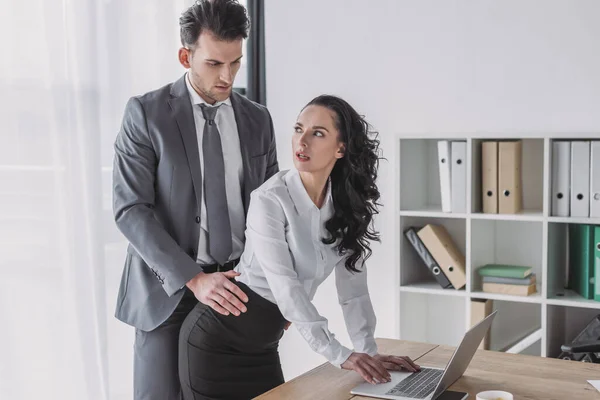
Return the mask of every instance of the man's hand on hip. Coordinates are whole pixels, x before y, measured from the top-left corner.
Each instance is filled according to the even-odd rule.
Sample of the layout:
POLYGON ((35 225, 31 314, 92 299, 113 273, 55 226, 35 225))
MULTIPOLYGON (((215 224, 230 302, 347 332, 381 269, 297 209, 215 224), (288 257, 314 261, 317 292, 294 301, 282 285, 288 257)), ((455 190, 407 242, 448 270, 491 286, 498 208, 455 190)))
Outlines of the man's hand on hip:
POLYGON ((241 274, 232 270, 225 272, 217 272, 208 274, 203 272, 200 273, 185 284, 194 294, 199 301, 209 306, 222 315, 227 315, 232 314, 239 316, 241 312, 246 312, 247 308, 243 303, 248 302, 248 297, 239 287, 229 280, 241 274))

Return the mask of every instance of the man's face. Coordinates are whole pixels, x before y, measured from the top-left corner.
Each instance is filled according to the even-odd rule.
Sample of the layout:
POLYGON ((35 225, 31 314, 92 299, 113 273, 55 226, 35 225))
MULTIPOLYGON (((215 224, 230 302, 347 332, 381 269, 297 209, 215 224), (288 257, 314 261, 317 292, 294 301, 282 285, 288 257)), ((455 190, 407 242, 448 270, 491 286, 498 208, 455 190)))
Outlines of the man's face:
POLYGON ((223 41, 218 39, 209 31, 203 31, 192 49, 181 48, 179 52, 179 58, 182 65, 189 69, 189 76, 192 86, 207 103, 211 104, 225 100, 230 96, 234 80, 241 64, 243 39, 241 38, 231 41, 223 41))

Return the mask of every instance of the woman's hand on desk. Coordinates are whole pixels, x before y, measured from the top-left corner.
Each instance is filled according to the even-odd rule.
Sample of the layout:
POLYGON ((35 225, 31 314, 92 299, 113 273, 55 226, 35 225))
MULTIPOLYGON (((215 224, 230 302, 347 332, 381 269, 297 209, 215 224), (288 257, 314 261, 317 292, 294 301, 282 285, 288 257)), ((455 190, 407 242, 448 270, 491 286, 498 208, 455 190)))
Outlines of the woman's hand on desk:
POLYGON ((389 373, 382 362, 374 357, 372 357, 365 353, 358 353, 354 352, 349 357, 341 366, 342 369, 353 370, 357 372, 366 381, 372 384, 382 383, 390 381, 391 377, 389 373))
POLYGON ((405 370, 412 372, 420 371, 420 366, 414 363, 409 357, 405 356, 400 356, 384 355, 378 354, 373 357, 383 363, 384 367, 388 370, 398 371, 405 370))

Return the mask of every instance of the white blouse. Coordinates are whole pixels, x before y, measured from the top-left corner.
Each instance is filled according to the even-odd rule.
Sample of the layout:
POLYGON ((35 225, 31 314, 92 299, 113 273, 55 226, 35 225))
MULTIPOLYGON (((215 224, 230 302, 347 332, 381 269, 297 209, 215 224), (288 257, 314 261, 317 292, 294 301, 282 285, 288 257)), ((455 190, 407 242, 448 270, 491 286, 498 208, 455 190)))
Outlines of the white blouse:
MULTIPOLYGON (((334 245, 324 245, 320 239, 329 236, 324 224, 334 213, 330 183, 323 206, 319 209, 308 196, 297 170, 293 169, 288 171, 280 171, 252 193, 247 222, 245 249, 236 270, 242 274, 236 280, 244 283, 261 296, 278 305, 283 317, 294 325, 313 350, 322 355, 331 363, 339 368, 353 352, 341 344, 328 329, 327 319, 322 317, 311 302, 319 285, 335 270, 335 279, 339 302, 342 308, 346 326, 356 352, 367 353, 372 356, 378 352, 374 337, 376 319, 368 291, 366 268, 359 273, 351 273, 345 267, 346 258, 338 255, 334 245)), ((359 259, 357 269, 361 269, 362 265, 359 259)))

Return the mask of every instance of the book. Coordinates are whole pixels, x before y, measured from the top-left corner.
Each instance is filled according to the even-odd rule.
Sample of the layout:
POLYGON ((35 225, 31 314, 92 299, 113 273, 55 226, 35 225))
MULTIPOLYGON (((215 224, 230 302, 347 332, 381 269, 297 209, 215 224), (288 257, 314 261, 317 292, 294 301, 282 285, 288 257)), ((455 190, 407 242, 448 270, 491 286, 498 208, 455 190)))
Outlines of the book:
POLYGON ((532 271, 532 267, 512 265, 498 264, 486 264, 478 269, 479 276, 490 276, 512 278, 525 278, 529 276, 532 271))
POLYGON ((521 285, 530 285, 536 283, 536 274, 532 272, 528 277, 524 278, 511 278, 492 276, 484 276, 482 280, 485 283, 498 283, 502 284, 521 285))
POLYGON ((535 284, 527 285, 514 285, 494 283, 483 283, 483 292, 491 293, 512 295, 521 296, 527 296, 537 292, 535 284))
MULTIPOLYGON (((476 325, 492 313, 493 309, 493 300, 485 299, 471 299, 471 327, 476 325)), ((489 329, 483 341, 479 345, 478 349, 490 350, 490 331, 489 329)))
POLYGON ((594 239, 593 243, 594 261, 594 300, 600 301, 600 225, 594 227, 594 239))
POLYGON ((568 228, 569 238, 568 236, 569 256, 569 287, 586 299, 594 299, 594 227, 589 225, 570 224, 568 228))

